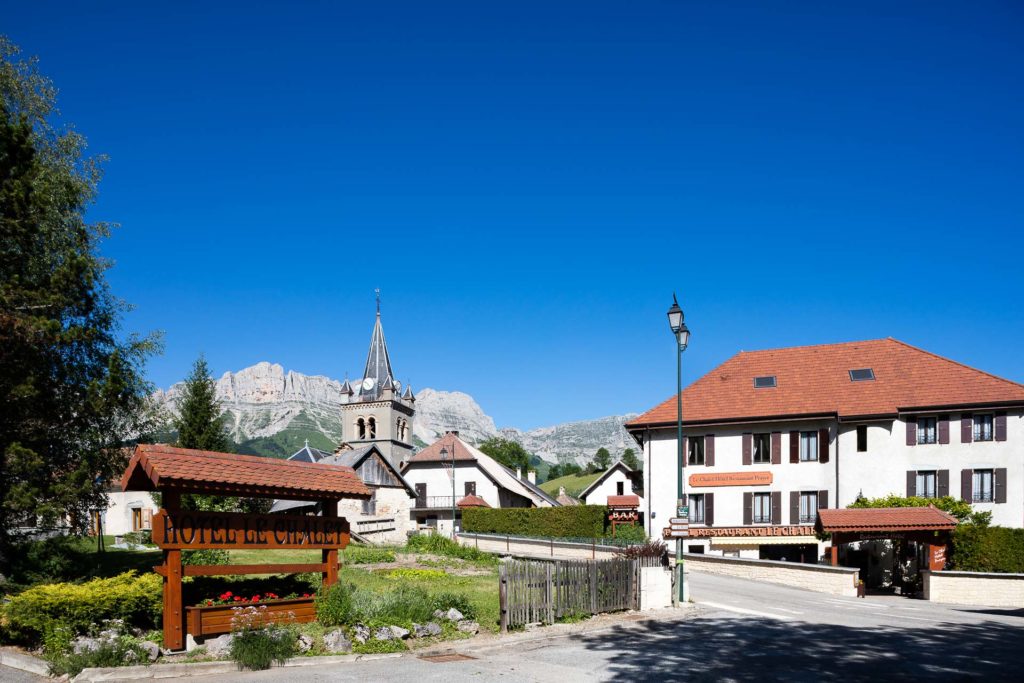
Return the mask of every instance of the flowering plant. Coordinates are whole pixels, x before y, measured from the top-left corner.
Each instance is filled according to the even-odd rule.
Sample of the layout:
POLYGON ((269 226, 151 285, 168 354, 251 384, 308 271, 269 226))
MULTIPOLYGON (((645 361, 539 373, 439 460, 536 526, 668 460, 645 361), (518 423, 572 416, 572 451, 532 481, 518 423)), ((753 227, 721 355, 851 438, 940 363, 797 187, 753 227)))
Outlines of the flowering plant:
POLYGON ((300 594, 296 593, 292 593, 285 596, 283 598, 275 593, 267 591, 261 594, 258 593, 248 597, 234 594, 232 591, 225 591, 216 598, 207 598, 201 601, 198 605, 203 607, 225 605, 239 606, 263 603, 268 601, 284 599, 312 598, 314 596, 309 593, 300 594))

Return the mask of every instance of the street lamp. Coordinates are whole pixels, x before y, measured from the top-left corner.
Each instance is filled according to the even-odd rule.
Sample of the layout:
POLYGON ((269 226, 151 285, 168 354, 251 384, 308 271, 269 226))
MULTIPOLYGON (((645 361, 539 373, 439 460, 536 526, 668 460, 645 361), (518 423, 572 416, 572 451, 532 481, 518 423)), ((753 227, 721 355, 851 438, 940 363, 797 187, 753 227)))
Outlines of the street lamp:
MULTIPOLYGON (((451 459, 452 496, 451 500, 452 508, 452 540, 455 540, 456 509, 455 494, 456 485, 455 482, 455 447, 453 443, 450 455, 451 459)), ((449 455, 448 448, 443 446, 440 452, 442 463, 449 455)))
MULTIPOLYGON (((678 303, 675 294, 673 294, 673 303, 667 314, 671 330, 676 337, 677 347, 677 504, 676 514, 681 516, 684 505, 684 457, 682 423, 682 402, 681 359, 682 353, 688 346, 690 332, 684 321, 684 314, 678 303)), ((673 601, 677 607, 684 604, 686 600, 683 565, 683 539, 679 536, 676 540, 676 579, 677 591, 673 601)))

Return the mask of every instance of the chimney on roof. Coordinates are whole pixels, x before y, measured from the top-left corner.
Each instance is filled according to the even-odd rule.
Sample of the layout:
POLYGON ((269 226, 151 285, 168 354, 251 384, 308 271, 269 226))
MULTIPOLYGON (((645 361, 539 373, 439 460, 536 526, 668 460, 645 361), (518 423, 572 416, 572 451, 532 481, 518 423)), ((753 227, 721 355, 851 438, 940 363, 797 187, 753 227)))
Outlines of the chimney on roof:
POLYGON ((517 467, 516 470, 516 478, 520 480, 522 480, 522 472, 521 468, 517 467))
POLYGON ((565 496, 566 494, 566 490, 564 486, 560 486, 559 491, 559 497, 565 496))
POLYGON ((532 484, 536 484, 536 472, 530 469, 527 473, 527 480, 532 484))

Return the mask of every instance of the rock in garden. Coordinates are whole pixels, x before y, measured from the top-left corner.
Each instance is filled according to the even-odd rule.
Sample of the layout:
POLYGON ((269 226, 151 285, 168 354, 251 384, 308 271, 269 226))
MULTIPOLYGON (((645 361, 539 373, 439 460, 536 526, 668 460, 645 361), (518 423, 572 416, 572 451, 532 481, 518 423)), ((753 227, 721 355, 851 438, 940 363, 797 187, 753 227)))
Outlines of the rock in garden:
POLYGON ((441 626, 435 622, 429 622, 423 625, 414 624, 414 635, 418 638, 428 637, 440 635, 442 632, 441 626))
POLYGON ((333 653, 349 653, 352 649, 352 642, 346 638, 344 631, 341 628, 324 634, 324 646, 327 651, 333 653))
POLYGON ((93 652, 99 649, 103 641, 101 639, 83 636, 81 636, 72 640, 72 650, 74 654, 81 654, 93 652))
POLYGON ((437 609, 438 610, 434 610, 433 615, 435 618, 442 619, 446 618, 445 612, 443 610, 437 609))
POLYGON ((477 634, 480 628, 478 622, 467 620, 458 621, 457 628, 460 632, 473 634, 477 634))
POLYGON ((156 643, 149 641, 142 641, 140 644, 141 648, 146 652, 147 657, 150 662, 156 661, 160 655, 160 648, 156 643))
POLYGON ((395 639, 404 639, 408 637, 410 633, 410 631, 401 627, 393 625, 389 627, 395 639))
POLYGON ((357 624, 353 630, 353 637, 356 642, 363 644, 371 637, 371 632, 369 628, 361 624, 357 624))
POLYGON ((453 622, 457 622, 461 621, 465 619, 464 615, 458 610, 454 608, 450 608, 444 615, 448 620, 453 622))
POLYGON ((382 627, 377 629, 374 633, 374 638, 381 641, 391 640, 395 638, 394 634, 392 632, 390 627, 382 627))
POLYGON ((300 652, 308 652, 312 648, 313 644, 313 639, 310 635, 303 634, 298 637, 297 645, 300 652))
POLYGON ((209 655, 216 657, 226 657, 229 653, 233 637, 231 634, 225 634, 215 638, 206 640, 204 644, 209 655))

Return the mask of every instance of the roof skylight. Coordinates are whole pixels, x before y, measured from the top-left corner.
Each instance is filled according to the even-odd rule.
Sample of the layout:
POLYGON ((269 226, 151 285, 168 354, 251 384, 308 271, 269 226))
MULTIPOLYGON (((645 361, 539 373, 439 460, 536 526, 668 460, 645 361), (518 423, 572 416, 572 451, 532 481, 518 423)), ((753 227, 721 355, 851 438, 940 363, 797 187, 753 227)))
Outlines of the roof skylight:
POLYGON ((776 376, 761 376, 754 378, 754 388, 775 388, 777 385, 776 376))
POLYGON ((875 378, 872 368, 863 368, 861 369, 853 369, 849 370, 850 379, 854 382, 863 381, 873 381, 875 378))

